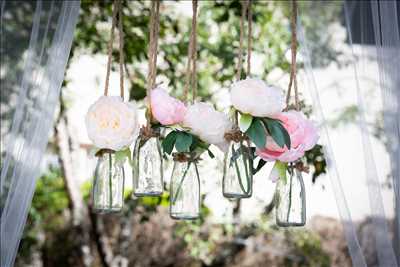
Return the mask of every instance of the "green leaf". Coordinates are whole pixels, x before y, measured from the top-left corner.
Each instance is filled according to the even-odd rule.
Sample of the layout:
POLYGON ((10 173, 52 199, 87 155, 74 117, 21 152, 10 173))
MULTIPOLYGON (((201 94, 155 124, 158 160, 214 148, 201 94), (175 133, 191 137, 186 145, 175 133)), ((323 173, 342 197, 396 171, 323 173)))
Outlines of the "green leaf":
POLYGON ((190 151, 194 151, 198 146, 201 146, 202 141, 196 136, 192 135, 192 143, 190 147, 190 151))
POLYGON ((278 124, 284 137, 286 147, 289 149, 291 148, 291 141, 290 136, 286 129, 283 126, 281 122, 278 122, 278 124))
POLYGON ((256 168, 255 169, 253 168, 252 172, 254 176, 258 171, 260 171, 262 167, 266 164, 266 161, 265 161, 261 159, 260 159, 258 163, 256 168))
POLYGON ((193 141, 193 139, 192 135, 184 132, 177 132, 175 146, 178 152, 188 152, 190 151, 190 147, 193 141))
POLYGON ((287 131, 283 126, 280 121, 272 119, 267 118, 263 120, 264 123, 267 128, 268 132, 276 143, 279 145, 277 146, 283 147, 286 145, 289 150, 291 145, 290 137, 287 131))
POLYGON ((272 176, 277 176, 277 179, 281 179, 285 185, 287 182, 287 178, 286 173, 287 167, 287 163, 282 162, 280 161, 276 161, 271 171, 270 178, 272 180, 277 180, 272 176))
POLYGON ((249 127, 250 127, 253 120, 253 117, 249 114, 241 114, 240 117, 239 123, 239 127, 242 132, 246 132, 249 127))
POLYGON ((234 146, 231 146, 232 154, 230 160, 230 165, 228 166, 232 167, 235 162, 241 155, 239 147, 236 151, 234 148, 234 146))
POLYGON ((176 141, 177 136, 177 132, 175 131, 171 131, 165 138, 162 142, 162 146, 164 153, 171 154, 172 151, 176 141))
POLYGON ((209 157, 213 159, 214 157, 215 159, 215 156, 210 149, 207 149, 208 155, 211 156, 209 157))
POLYGON ((266 144, 266 132, 264 127, 260 119, 254 117, 250 126, 247 130, 246 133, 249 137, 254 143, 258 148, 264 148, 266 144))

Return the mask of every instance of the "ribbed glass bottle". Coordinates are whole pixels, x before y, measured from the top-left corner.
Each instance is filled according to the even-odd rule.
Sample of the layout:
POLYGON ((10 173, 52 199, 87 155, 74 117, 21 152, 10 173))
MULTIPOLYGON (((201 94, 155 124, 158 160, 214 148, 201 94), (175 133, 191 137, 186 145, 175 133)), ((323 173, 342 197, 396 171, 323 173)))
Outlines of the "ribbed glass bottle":
POLYGON ((105 152, 100 155, 96 167, 94 180, 92 188, 92 197, 93 209, 95 212, 102 213, 118 212, 122 210, 124 197, 124 181, 125 177, 123 165, 123 162, 117 162, 115 159, 115 153, 111 152, 105 152))
POLYGON ((253 181, 252 168, 252 161, 249 147, 246 145, 245 141, 237 142, 231 141, 228 152, 226 153, 224 161, 223 183, 222 188, 224 197, 229 198, 247 198, 251 197, 252 193, 252 185, 253 181))
POLYGON ((200 179, 196 161, 184 161, 186 162, 175 161, 174 164, 170 185, 170 214, 171 218, 175 219, 190 220, 197 219, 200 215, 200 179))
POLYGON ((277 225, 283 227, 300 226, 304 226, 306 222, 306 199, 305 188, 301 172, 296 169, 288 169, 286 181, 283 179, 279 179, 277 184, 276 195, 276 221, 277 225))
POLYGON ((148 138, 140 136, 136 141, 133 156, 133 179, 134 195, 139 197, 146 196, 160 196, 163 192, 163 162, 160 142, 158 137, 152 137, 148 138))

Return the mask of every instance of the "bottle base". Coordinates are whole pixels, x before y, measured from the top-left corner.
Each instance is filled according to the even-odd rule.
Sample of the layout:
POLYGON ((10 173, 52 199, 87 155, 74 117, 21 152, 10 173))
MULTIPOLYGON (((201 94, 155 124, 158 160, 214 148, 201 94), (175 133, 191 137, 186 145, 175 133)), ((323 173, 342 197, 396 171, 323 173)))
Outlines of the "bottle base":
POLYGON ((286 222, 276 221, 277 226, 282 227, 301 227, 305 226, 305 222, 286 222))
POLYGON ((199 218, 199 215, 188 214, 178 213, 170 213, 170 217, 175 220, 195 220, 199 218))
POLYGON ((236 199, 249 198, 253 195, 251 194, 244 194, 228 193, 223 193, 223 195, 225 198, 232 199, 236 199))
POLYGON ((122 207, 118 207, 108 208, 110 207, 105 208, 97 207, 98 208, 93 208, 93 212, 97 213, 98 214, 103 214, 118 213, 122 211, 122 207))
POLYGON ((144 193, 140 192, 134 192, 133 195, 137 197, 158 197, 162 196, 163 192, 157 191, 153 191, 155 192, 148 192, 144 193))

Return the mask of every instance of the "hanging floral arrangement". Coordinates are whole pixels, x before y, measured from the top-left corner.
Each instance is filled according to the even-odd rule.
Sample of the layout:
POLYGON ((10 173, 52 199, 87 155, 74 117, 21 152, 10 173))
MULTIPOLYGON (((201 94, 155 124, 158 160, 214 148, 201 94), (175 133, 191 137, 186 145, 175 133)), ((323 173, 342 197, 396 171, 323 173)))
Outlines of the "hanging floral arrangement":
POLYGON ((170 131, 161 142, 164 155, 172 155, 174 162, 171 180, 170 197, 170 214, 173 219, 195 219, 199 217, 200 207, 200 176, 197 164, 201 160, 200 156, 207 151, 209 156, 213 158, 214 156, 209 147, 211 143, 222 149, 226 149, 227 145, 224 135, 232 129, 232 124, 228 116, 221 112, 216 111, 211 104, 200 102, 195 102, 197 90, 196 69, 197 46, 196 33, 197 21, 197 1, 192 1, 193 7, 193 11, 192 26, 188 54, 188 59, 184 98, 185 102, 188 97, 189 88, 192 93, 192 104, 185 103, 172 97, 163 89, 159 87, 152 90, 150 96, 152 109, 151 114, 154 120, 154 126, 170 131))
POLYGON ((122 10, 120 1, 116 1, 114 5, 112 22, 111 37, 108 46, 108 59, 104 95, 99 98, 95 103, 91 105, 86 115, 85 120, 88 135, 94 145, 97 149, 96 155, 99 159, 96 167, 94 180, 92 188, 92 201, 93 209, 98 212, 116 212, 121 210, 123 205, 124 182, 125 176, 123 165, 126 158, 130 156, 129 145, 133 142, 138 123, 137 112, 137 108, 135 103, 124 102, 123 71, 123 66, 124 62, 123 49, 122 10), (108 96, 112 47, 117 18, 118 13, 119 42, 120 68, 120 96, 108 96))
POLYGON ((147 120, 147 124, 141 128, 139 136, 135 143, 133 154, 133 164, 132 168, 133 174, 133 192, 136 197, 151 196, 158 196, 162 195, 164 187, 163 176, 163 162, 160 139, 160 128, 156 125, 152 124, 152 113, 154 109, 158 108, 152 101, 153 98, 152 93, 154 90, 156 79, 157 53, 158 49, 159 16, 160 1, 151 1, 149 41, 148 56, 149 60, 148 69, 147 94, 147 110, 146 114, 147 120))
MULTIPOLYGON (((256 170, 261 168, 265 162, 271 161, 275 163, 270 175, 270 179, 274 182, 278 182, 276 189, 276 221, 278 226, 303 226, 306 221, 306 200, 304 183, 301 172, 309 172, 304 157, 306 151, 311 150, 316 144, 319 138, 317 127, 300 111, 300 104, 297 83, 297 78, 296 74, 297 68, 296 63, 297 41, 296 37, 297 3, 295 0, 292 3, 291 31, 292 31, 291 51, 292 57, 290 79, 286 99, 286 108, 281 112, 283 101, 282 95, 277 93, 269 98, 274 100, 267 103, 272 109, 267 111, 254 109, 250 111, 251 116, 243 117, 242 121, 246 126, 250 125, 246 132, 254 142, 257 147, 256 153, 261 159, 256 170), (290 105, 292 86, 294 90, 294 105, 290 105), (261 131, 259 126, 264 126, 267 131, 261 131), (265 137, 262 133, 266 133, 265 137)), ((244 107, 235 100, 235 96, 232 94, 232 100, 236 102, 236 106, 242 110, 251 106, 244 107)), ((261 96, 257 96, 259 100, 261 96)))
MULTIPOLYGON (((254 150, 251 146, 248 136, 239 129, 238 120, 239 113, 238 110, 233 108, 231 111, 231 120, 234 124, 233 129, 224 136, 229 145, 224 158, 224 166, 222 186, 222 191, 224 196, 231 199, 249 198, 252 194, 253 176, 253 168, 254 150)), ((248 22, 248 41, 247 45, 248 51, 248 63, 250 58, 251 44, 251 12, 250 1, 242 2, 242 11, 240 25, 240 36, 237 67, 236 74, 236 80, 240 82, 242 71, 243 44, 244 32, 244 20, 247 10, 248 22)), ((250 63, 247 66, 247 75, 250 75, 250 63)), ((245 93, 243 90, 241 93, 245 93)))
POLYGON ((233 141, 227 156, 224 175, 224 196, 237 198, 248 197, 251 191, 252 175, 256 174, 268 161, 275 161, 270 177, 274 182, 278 182, 276 194, 277 222, 278 226, 301 226, 305 224, 305 214, 306 210, 304 185, 301 174, 302 171, 308 171, 302 160, 305 152, 312 149, 316 144, 318 137, 317 129, 314 125, 300 110, 296 74, 296 28, 297 10, 296 1, 292 1, 292 58, 290 80, 286 100, 282 90, 268 84, 260 79, 249 77, 251 62, 251 0, 242 3, 242 12, 238 66, 237 71, 237 81, 231 86, 230 95, 234 111, 237 127, 232 133, 225 135, 227 139, 233 141), (243 27, 246 10, 248 21, 247 68, 247 78, 241 80, 241 70, 243 34, 243 27), (295 105, 289 105, 292 86, 294 87, 295 97, 295 105), (258 166, 253 168, 253 161, 259 156, 258 166), (251 141, 255 147, 248 143, 247 139, 251 141), (241 163, 238 159, 242 159, 241 163))

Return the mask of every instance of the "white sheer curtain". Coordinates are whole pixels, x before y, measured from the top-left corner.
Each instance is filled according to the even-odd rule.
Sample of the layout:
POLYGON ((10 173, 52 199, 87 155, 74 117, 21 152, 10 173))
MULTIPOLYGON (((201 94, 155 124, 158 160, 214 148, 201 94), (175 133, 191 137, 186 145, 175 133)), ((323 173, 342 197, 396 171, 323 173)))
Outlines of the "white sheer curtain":
POLYGON ((27 216, 40 170, 40 165, 55 117, 54 112, 59 99, 59 95, 78 17, 80 5, 80 1, 1 1, 1 25, 0 29, 1 37, 1 90, 2 126, 1 184, 0 190, 1 204, 1 266, 9 267, 13 264, 27 216))
MULTIPOLYGON (((322 138, 328 163, 329 176, 331 181, 349 250, 354 266, 386 266, 394 267, 398 266, 399 256, 400 226, 398 218, 400 211, 399 187, 400 181, 399 171, 400 161, 399 143, 400 139, 399 129, 400 113, 400 55, 398 2, 394 1, 344 1, 343 17, 350 53, 348 81, 354 85, 344 89, 356 88, 354 93, 357 112, 356 126, 358 124, 358 134, 354 141, 354 147, 358 141, 360 149, 352 151, 353 158, 360 158, 365 163, 360 167, 355 166, 351 177, 344 176, 338 170, 340 166, 333 150, 335 144, 330 141, 330 136, 332 132, 327 125, 327 120, 325 115, 329 112, 328 103, 321 100, 320 96, 322 87, 315 77, 315 71, 311 63, 312 54, 307 34, 299 22, 298 33, 301 50, 304 59, 306 83, 313 102, 314 111, 322 126, 322 138), (369 115, 373 112, 373 108, 365 103, 370 96, 366 84, 375 78, 378 82, 375 87, 382 104, 381 109, 383 116, 384 127, 383 136, 389 156, 391 182, 394 198, 394 212, 395 218, 393 227, 389 227, 386 213, 389 208, 382 195, 382 174, 377 166, 376 150, 371 140, 373 135, 370 129, 369 115), (367 258, 372 253, 362 246, 360 239, 362 238, 353 219, 354 207, 350 204, 357 197, 364 197, 369 201, 365 204, 371 223, 369 250, 373 250, 376 259, 367 258), (350 188, 344 188, 342 182, 346 179, 353 179, 361 177, 358 187, 350 188), (376 72, 367 71, 371 64, 376 64, 376 72), (359 39, 356 44, 353 39, 355 35, 359 39), (366 187, 365 193, 360 189, 366 187)), ((343 3, 331 1, 317 4, 312 11, 304 9, 300 12, 313 12, 312 17, 318 22, 323 20, 316 14, 327 5, 339 5, 343 3)))

